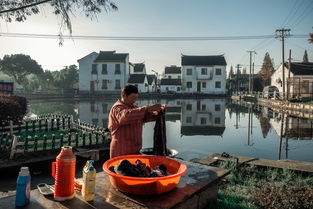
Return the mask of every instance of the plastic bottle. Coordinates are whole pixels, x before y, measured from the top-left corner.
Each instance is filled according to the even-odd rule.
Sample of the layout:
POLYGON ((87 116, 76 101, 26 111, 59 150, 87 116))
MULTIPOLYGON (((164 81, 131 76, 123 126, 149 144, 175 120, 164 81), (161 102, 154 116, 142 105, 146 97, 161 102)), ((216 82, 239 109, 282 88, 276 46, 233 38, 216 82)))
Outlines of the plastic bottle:
POLYGON ((83 169, 83 176, 82 193, 82 197, 87 201, 91 201, 94 199, 95 195, 95 188, 96 174, 96 170, 93 165, 94 161, 92 160, 88 160, 86 163, 86 164, 83 169))
POLYGON ((29 203, 31 187, 30 186, 31 182, 31 178, 28 167, 21 167, 18 178, 17 177, 16 194, 15 205, 18 206, 24 206, 28 204, 29 203))
POLYGON ((52 163, 52 175, 54 179, 55 177, 54 192, 54 199, 58 201, 63 201, 68 199, 72 199, 75 195, 74 184, 75 176, 76 160, 76 156, 73 154, 71 146, 63 146, 59 155, 57 156, 56 160, 57 161, 52 163))

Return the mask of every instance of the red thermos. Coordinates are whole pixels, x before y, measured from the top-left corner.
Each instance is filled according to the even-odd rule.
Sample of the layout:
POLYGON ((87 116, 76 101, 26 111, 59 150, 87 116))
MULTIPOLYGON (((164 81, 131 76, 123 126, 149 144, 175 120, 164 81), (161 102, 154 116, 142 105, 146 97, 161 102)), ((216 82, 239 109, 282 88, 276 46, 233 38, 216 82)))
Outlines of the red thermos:
POLYGON ((76 156, 73 154, 71 146, 63 146, 59 155, 57 156, 56 160, 57 161, 52 163, 52 175, 55 180, 54 191, 54 199, 58 201, 63 201, 68 199, 72 199, 75 196, 74 189, 75 170, 76 164, 76 156))

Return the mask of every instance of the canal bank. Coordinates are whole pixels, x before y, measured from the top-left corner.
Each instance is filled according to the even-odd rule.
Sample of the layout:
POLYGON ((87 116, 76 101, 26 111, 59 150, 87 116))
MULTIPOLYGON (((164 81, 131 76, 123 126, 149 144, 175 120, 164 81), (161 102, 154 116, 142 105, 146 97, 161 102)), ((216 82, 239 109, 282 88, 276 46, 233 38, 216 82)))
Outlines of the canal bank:
POLYGON ((311 104, 295 103, 287 101, 276 100, 272 99, 258 98, 257 103, 260 105, 268 107, 274 110, 275 111, 284 113, 298 117, 313 119, 313 105, 311 104))

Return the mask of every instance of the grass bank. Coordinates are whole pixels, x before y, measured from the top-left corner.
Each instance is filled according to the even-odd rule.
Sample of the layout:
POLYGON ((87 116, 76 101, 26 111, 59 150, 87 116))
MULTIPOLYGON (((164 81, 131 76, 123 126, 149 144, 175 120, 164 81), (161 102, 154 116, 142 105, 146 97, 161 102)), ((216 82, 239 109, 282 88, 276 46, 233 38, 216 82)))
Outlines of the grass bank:
POLYGON ((232 171, 219 185, 218 200, 209 208, 224 209, 274 209, 279 208, 300 209, 313 209, 313 173, 296 172, 291 170, 259 167, 248 165, 244 165, 237 169, 234 168, 235 164, 231 162, 222 162, 216 166, 223 168, 232 169, 232 171))

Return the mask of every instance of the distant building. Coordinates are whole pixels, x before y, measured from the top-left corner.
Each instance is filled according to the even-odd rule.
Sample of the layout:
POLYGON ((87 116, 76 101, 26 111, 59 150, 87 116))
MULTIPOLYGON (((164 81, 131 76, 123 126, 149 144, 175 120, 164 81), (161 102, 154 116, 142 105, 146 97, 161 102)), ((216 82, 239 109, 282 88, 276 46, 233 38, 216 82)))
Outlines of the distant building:
POLYGON ((131 68, 130 74, 146 74, 146 68, 144 63, 133 63, 131 64, 135 67, 131 68))
POLYGON ((147 77, 148 83, 148 92, 156 92, 157 90, 157 78, 156 76, 152 74, 150 76, 148 73, 147 77))
POLYGON ((226 94, 226 63, 225 59, 223 55, 207 56, 192 56, 182 55, 181 59, 182 69, 181 67, 182 75, 182 91, 186 93, 196 93, 219 94, 226 94))
POLYGON ((82 92, 86 91, 91 93, 96 92, 120 92, 122 87, 125 86, 128 80, 130 72, 129 59, 129 53, 117 53, 114 51, 100 51, 99 53, 93 52, 86 56, 78 60, 79 66, 79 90, 82 92))
POLYGON ((160 84, 160 89, 161 93, 181 93, 181 79, 174 79, 162 78, 160 84))
MULTIPOLYGON (((292 97, 299 96, 303 97, 310 96, 313 94, 313 62, 306 63, 292 62, 290 65, 290 69, 289 71, 288 65, 289 64, 285 64, 285 90, 287 94, 288 90, 289 87, 289 93, 292 97), (290 72, 290 80, 289 77, 289 73, 290 72)), ((271 78, 271 85, 276 86, 279 90, 279 92, 283 92, 283 86, 282 69, 282 65, 280 65, 276 71, 273 74, 271 78)))
POLYGON ((165 67, 164 76, 164 78, 171 79, 181 79, 181 67, 180 67, 173 65, 169 67, 165 67))
POLYGON ((130 84, 131 84, 137 87, 139 92, 143 93, 148 92, 149 88, 148 87, 148 82, 146 74, 131 74, 127 83, 130 84))

